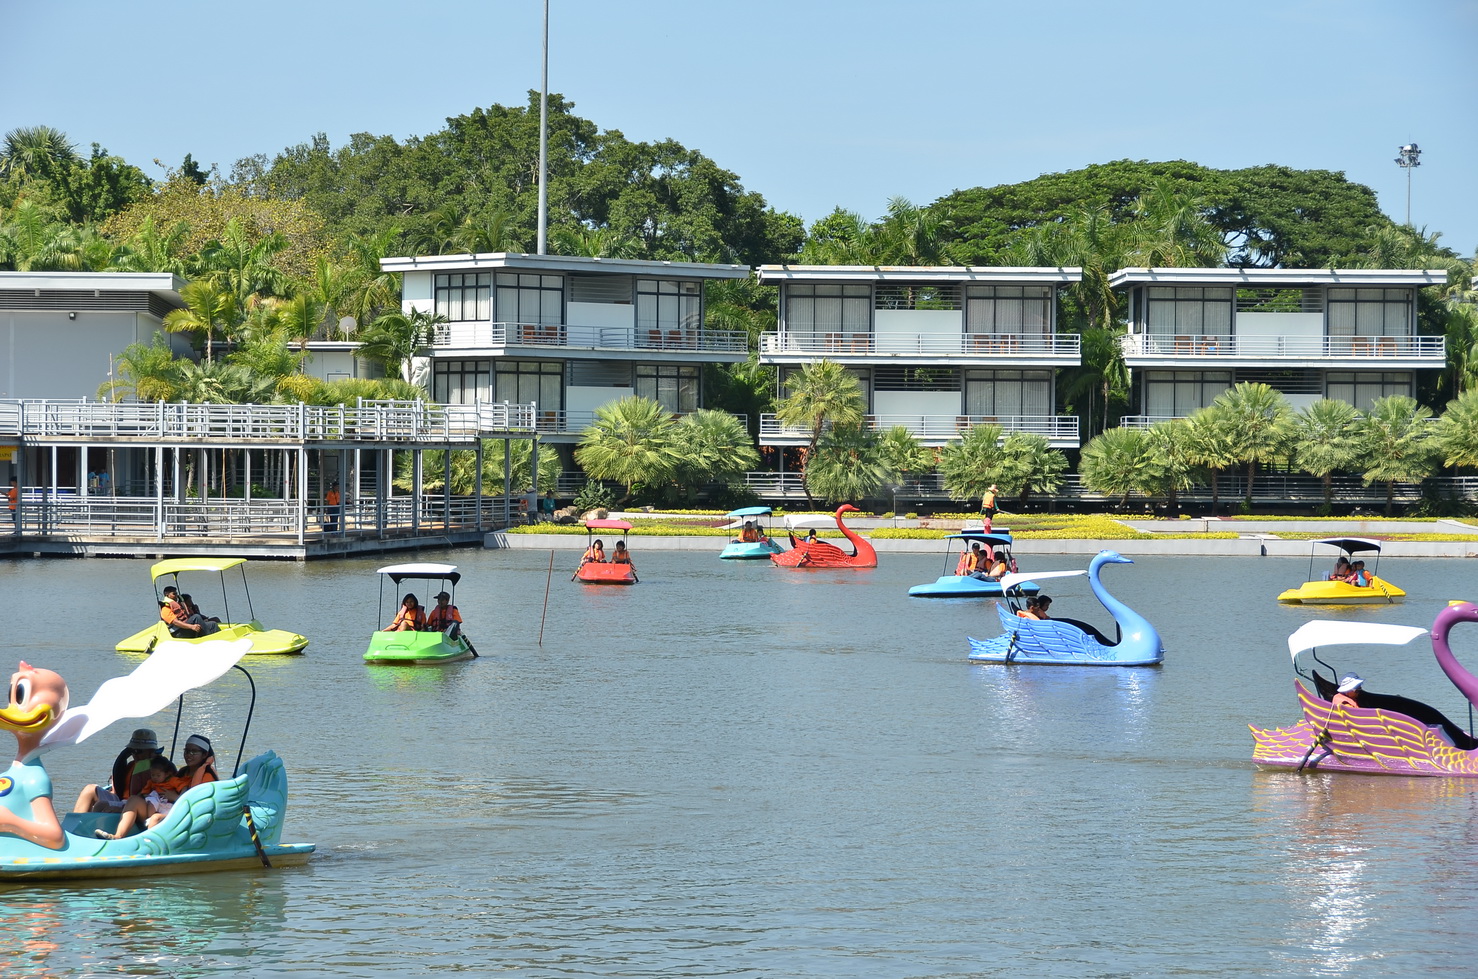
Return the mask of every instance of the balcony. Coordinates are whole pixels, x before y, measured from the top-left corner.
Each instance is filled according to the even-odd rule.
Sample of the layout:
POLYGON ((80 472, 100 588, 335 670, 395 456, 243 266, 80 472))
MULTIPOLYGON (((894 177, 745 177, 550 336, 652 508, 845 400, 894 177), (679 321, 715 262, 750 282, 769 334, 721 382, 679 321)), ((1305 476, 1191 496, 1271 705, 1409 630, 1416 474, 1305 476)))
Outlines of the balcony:
POLYGON ((634 329, 630 327, 494 322, 457 322, 437 325, 431 338, 432 353, 464 355, 471 353, 499 355, 515 350, 557 350, 563 353, 596 352, 603 354, 614 352, 646 354, 655 351, 666 353, 703 355, 730 354, 737 360, 748 356, 748 334, 743 331, 716 331, 696 329, 634 329))
MULTIPOLYGON (((880 414, 864 416, 864 424, 869 431, 883 432, 899 425, 907 429, 924 444, 942 444, 959 439, 975 425, 992 424, 1001 426, 1005 434, 1024 432, 1042 435, 1055 447, 1076 448, 1079 444, 1079 418, 1073 415, 927 415, 880 414)), ((809 442, 811 432, 805 426, 783 426, 774 414, 761 414, 760 419, 760 438, 763 443, 775 445, 802 445, 809 442)))
POLYGON ((928 334, 848 332, 798 333, 775 332, 763 334, 760 339, 760 356, 772 359, 808 360, 823 357, 839 360, 875 361, 880 358, 993 363, 1075 365, 1080 362, 1080 338, 1077 334, 1007 333, 928 334))
POLYGON ((1180 366, 1237 366, 1278 365, 1357 369, 1415 369, 1445 366, 1445 338, 1422 336, 1329 336, 1285 335, 1129 334, 1120 339, 1126 364, 1131 367, 1180 366))
MULTIPOLYGON (((595 421, 598 413, 593 410, 578 411, 570 410, 540 410, 536 409, 533 413, 533 427, 542 437, 563 436, 579 438, 595 421)), ((748 431, 748 416, 740 414, 735 416, 748 431)), ((682 418, 685 413, 673 413, 673 419, 682 418)), ((559 441, 571 441, 568 437, 559 441)))

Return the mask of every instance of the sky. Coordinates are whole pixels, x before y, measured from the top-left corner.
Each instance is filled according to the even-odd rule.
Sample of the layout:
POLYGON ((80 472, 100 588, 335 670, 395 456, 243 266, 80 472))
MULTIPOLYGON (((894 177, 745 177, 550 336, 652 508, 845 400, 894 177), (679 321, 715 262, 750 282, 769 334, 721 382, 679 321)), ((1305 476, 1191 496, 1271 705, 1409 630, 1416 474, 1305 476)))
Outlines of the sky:
MULTIPOLYGON (((957 189, 1012 183, 1119 159, 1184 160, 1223 170, 1268 164, 1336 171, 1373 189, 1390 218, 1410 221, 1467 258, 1478 252, 1478 0, 1247 0, 1237 5, 1184 0, 1030 0, 748 0, 550 0, 549 89, 573 102, 575 114, 639 142, 672 139, 711 158, 774 207, 814 222, 839 207, 876 219, 894 196, 925 205, 957 189), (1401 145, 1415 142, 1421 166, 1407 172, 1394 162, 1401 145)), ((43 124, 63 130, 84 153, 94 141, 157 178, 186 157, 228 173, 240 157, 277 153, 323 132, 335 147, 357 132, 407 139, 444 129, 446 118, 495 104, 521 105, 540 84, 544 0, 153 2, 141 5, 89 0, 0 0, 0 131, 43 124)))

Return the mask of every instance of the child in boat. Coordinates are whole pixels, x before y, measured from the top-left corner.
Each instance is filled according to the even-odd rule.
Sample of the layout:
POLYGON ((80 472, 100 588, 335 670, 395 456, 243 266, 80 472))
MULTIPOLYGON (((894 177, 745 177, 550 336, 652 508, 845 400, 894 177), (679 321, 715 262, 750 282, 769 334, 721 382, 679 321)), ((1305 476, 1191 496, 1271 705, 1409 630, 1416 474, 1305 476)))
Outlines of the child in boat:
POLYGON ((1369 587, 1371 583, 1370 575, 1365 570, 1365 563, 1362 561, 1356 561, 1351 566, 1351 571, 1349 575, 1346 579, 1349 583, 1357 587, 1369 587))
POLYGON ((1341 556, 1338 560, 1332 573, 1328 576, 1328 580, 1335 581, 1347 581, 1351 573, 1351 567, 1350 563, 1346 557, 1341 556))
POLYGON ((629 552, 624 541, 616 543, 613 555, 611 561, 615 564, 620 564, 631 565, 632 563, 629 552))
MULTIPOLYGON (((740 537, 740 542, 760 542, 760 535, 758 529, 753 521, 746 520, 744 524, 740 537)), ((617 544, 618 553, 621 545, 617 544)))
POLYGON ((386 631, 423 631, 426 627, 426 619, 424 610, 420 607, 417 597, 412 593, 407 593, 404 597, 400 608, 393 623, 386 631))
POLYGON ((115 833, 98 830, 95 835, 102 839, 120 839, 127 836, 136 822, 143 819, 146 828, 151 828, 163 820, 183 793, 194 786, 218 780, 213 765, 213 751, 209 738, 195 733, 188 738, 184 749, 185 765, 177 770, 169 760, 161 755, 152 760, 145 792, 130 799, 121 816, 115 833))
POLYGON ((606 563, 606 558, 602 540, 596 539, 588 549, 583 553, 580 564, 582 566, 588 563, 606 563))

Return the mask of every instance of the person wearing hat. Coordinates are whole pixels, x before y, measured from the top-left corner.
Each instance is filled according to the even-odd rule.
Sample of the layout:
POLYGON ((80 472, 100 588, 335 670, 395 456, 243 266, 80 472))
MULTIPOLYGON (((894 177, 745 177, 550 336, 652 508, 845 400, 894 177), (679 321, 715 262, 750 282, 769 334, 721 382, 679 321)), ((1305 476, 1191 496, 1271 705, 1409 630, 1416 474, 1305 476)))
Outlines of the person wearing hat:
POLYGON ((160 752, 155 732, 149 729, 136 729, 126 747, 119 753, 113 765, 110 786, 88 784, 81 792, 74 807, 73 812, 122 812, 129 798, 140 792, 146 782, 150 763, 160 752))
POLYGON ((210 740, 202 734, 191 734, 187 740, 183 752, 186 764, 176 770, 162 755, 152 761, 148 791, 135 794, 125 806, 115 832, 96 830, 94 835, 101 839, 119 839, 128 835, 136 822, 142 821, 146 828, 152 828, 165 818, 181 795, 195 786, 218 780, 213 766, 214 756, 210 740))
POLYGON ((442 591, 435 596, 436 605, 429 610, 426 627, 428 631, 444 631, 449 638, 455 638, 459 635, 463 621, 456 606, 450 604, 450 596, 448 592, 442 591))
POLYGON ((1359 706, 1358 699, 1363 687, 1363 679, 1356 674, 1351 673, 1343 676, 1331 701, 1333 708, 1345 710, 1359 706))

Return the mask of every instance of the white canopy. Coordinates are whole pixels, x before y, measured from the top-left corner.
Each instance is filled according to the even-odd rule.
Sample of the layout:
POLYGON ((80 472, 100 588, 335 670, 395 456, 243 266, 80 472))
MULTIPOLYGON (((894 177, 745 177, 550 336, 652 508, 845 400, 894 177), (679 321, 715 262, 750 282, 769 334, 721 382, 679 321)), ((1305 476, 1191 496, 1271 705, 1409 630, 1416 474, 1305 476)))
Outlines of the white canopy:
POLYGON ((1003 592, 1008 592, 1016 586, 1026 582, 1039 582, 1047 579, 1086 575, 1086 570, 1081 569, 1065 571, 1052 571, 1029 573, 1009 573, 1000 577, 1000 582, 1003 592))
POLYGON ((836 529, 837 521, 833 515, 821 514, 787 514, 784 521, 786 526, 791 529, 806 529, 810 528, 825 529, 836 529))
POLYGON ((1368 644, 1403 645, 1420 636, 1429 634, 1428 628, 1352 621, 1314 620, 1305 624, 1288 637, 1290 656, 1295 658, 1300 652, 1318 647, 1330 645, 1368 644))
POLYGON ((456 566, 443 564, 425 563, 414 563, 389 566, 378 569, 376 573, 383 574, 410 576, 431 576, 446 575, 456 571, 456 566))

